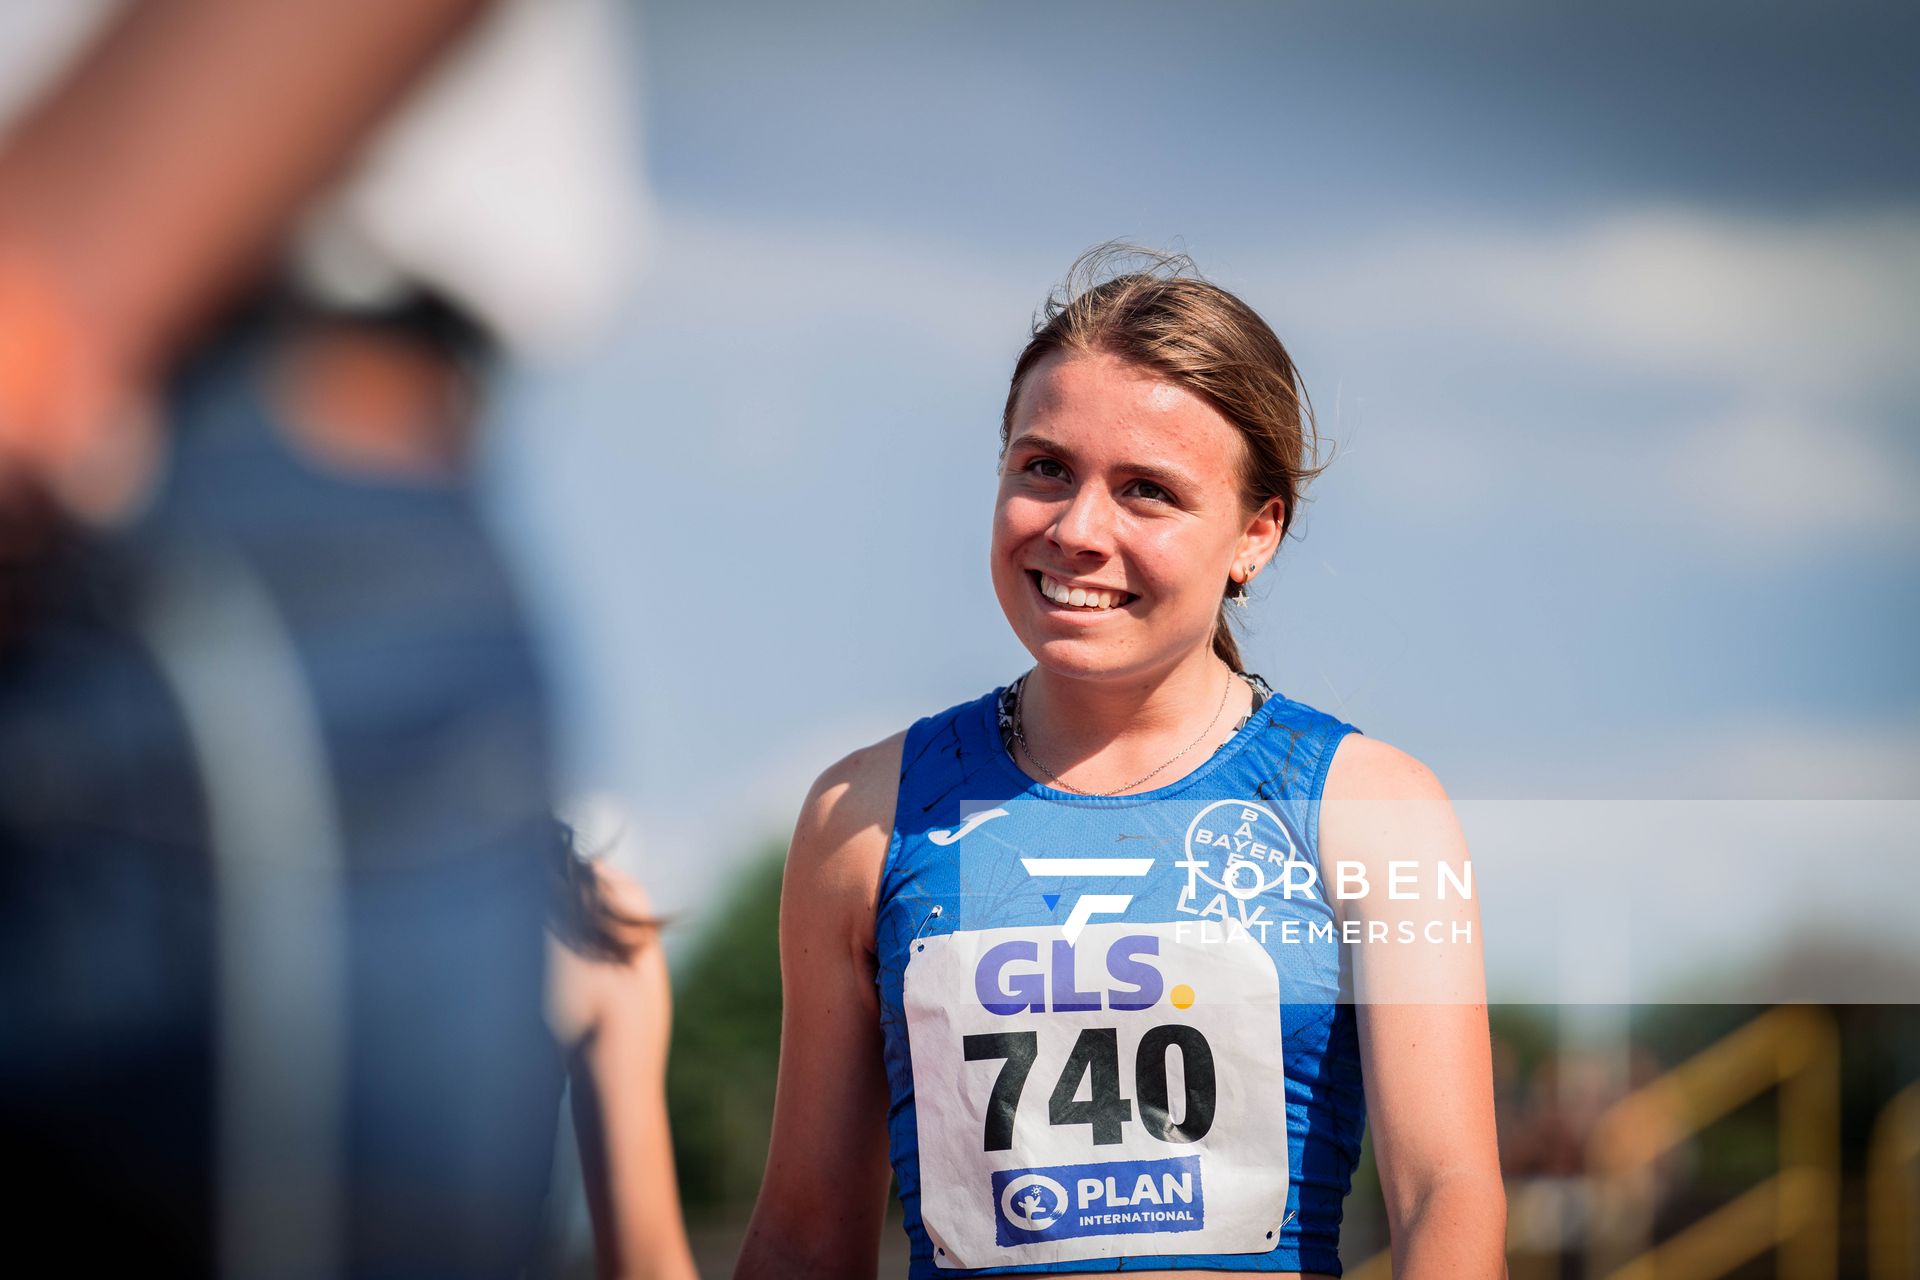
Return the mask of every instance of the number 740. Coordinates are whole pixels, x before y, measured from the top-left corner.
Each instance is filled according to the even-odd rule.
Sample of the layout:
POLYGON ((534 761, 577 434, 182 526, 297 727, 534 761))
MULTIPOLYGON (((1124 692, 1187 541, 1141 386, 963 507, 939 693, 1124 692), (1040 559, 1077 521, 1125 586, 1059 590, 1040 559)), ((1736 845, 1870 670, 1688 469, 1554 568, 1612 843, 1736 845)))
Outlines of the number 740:
MULTIPOLYGON (((1139 1120, 1153 1137, 1169 1143, 1192 1143, 1203 1137, 1213 1125, 1216 1101, 1216 1078, 1210 1046, 1198 1029, 1180 1023, 1154 1026, 1143 1034, 1135 1058, 1135 1085, 1139 1098, 1139 1120), (1181 1052, 1185 1095, 1180 1121, 1174 1122, 1169 1107, 1168 1050, 1176 1048, 1181 1052)), ((1133 1118, 1133 1103, 1120 1095, 1118 1036, 1115 1028, 1081 1029, 1049 1099, 1048 1115, 1051 1126, 1090 1124, 1094 1145, 1110 1145, 1122 1142, 1122 1126, 1133 1118), (1088 1081, 1089 1099, 1077 1100, 1083 1078, 1088 1081)), ((1015 1118, 1027 1078, 1037 1058, 1037 1032, 1021 1031, 968 1035, 963 1042, 966 1061, 1003 1059, 987 1104, 984 1129, 984 1151, 1011 1149, 1015 1118)))

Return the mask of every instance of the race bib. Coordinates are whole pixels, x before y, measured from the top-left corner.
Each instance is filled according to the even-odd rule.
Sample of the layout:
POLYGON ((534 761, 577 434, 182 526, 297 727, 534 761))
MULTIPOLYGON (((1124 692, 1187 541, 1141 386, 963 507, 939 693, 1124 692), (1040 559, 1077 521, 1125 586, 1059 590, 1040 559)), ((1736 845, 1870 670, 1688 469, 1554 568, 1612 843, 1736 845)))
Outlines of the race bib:
POLYGON ((903 980, 918 1124, 922 1216, 939 1267, 968 1268, 1166 1254, 1251 1253, 1273 1249, 1284 1213, 1289 1177, 1278 973, 1266 949, 1247 932, 1203 938, 1197 923, 1089 924, 1071 945, 1056 926, 961 931, 913 942, 903 980))

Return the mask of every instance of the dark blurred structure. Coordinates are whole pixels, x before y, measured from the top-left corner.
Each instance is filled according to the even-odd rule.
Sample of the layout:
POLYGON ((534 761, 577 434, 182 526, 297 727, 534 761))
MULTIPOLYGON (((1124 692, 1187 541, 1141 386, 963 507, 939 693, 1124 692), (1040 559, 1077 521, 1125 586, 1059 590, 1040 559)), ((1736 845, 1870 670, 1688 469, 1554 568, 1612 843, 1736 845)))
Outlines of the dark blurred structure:
POLYGON ((540 685, 511 595, 462 488, 360 482, 317 470, 287 450, 262 393, 271 341, 241 333, 208 353, 175 384, 175 417, 182 425, 168 491, 137 525, 111 537, 71 540, 42 568, 41 617, 8 653, 0 699, 0 859, 7 1024, 0 1091, 9 1148, 28 1172, 26 1216, 88 1246, 88 1262, 215 1271, 215 1186, 266 1199, 254 1209, 275 1235, 243 1250, 270 1259, 282 1243, 322 1244, 344 1270, 475 1273, 531 1247, 559 1092, 559 1064, 541 1019, 548 812, 546 742, 540 685))
POLYGON ((81 1270, 204 1275, 517 1275, 537 1242, 563 1070, 543 1017, 544 937, 553 842, 545 694, 517 601, 464 478, 466 452, 502 348, 519 355, 595 320, 623 275, 605 249, 624 212, 605 183, 565 181, 601 160, 609 46, 599 0, 261 6, 246 0, 145 0, 136 4, 23 5, 0 18, 11 70, 44 91, 35 106, 11 82, 1 100, 0 264, 0 802, 0 1137, 15 1169, 13 1211, 81 1270))

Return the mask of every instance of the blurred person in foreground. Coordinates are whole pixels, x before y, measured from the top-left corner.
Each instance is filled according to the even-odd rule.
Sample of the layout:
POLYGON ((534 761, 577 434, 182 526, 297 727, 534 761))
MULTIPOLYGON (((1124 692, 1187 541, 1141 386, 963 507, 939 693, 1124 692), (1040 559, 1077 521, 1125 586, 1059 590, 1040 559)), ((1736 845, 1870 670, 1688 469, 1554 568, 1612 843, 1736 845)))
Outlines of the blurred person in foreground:
MULTIPOLYGON (((564 1066, 610 1025, 606 992, 656 998, 658 949, 621 932, 634 915, 553 837, 545 699, 518 605, 465 482, 468 447, 499 354, 537 357, 587 338, 620 300, 636 209, 614 37, 598 0, 44 2, 0 9, 0 1021, 0 1131, 24 1194, 12 1208, 79 1269, 192 1274, 512 1275, 536 1242, 564 1066), (547 926, 590 964, 547 966, 547 926)), ((581 1144, 619 1155, 595 1205, 634 1205, 632 1135, 581 1144)), ((619 1255, 616 1219, 602 1268, 645 1269, 648 1257, 619 1255)))
POLYGON ((956 1274, 1197 1276, 1250 1271, 1320 1280, 1340 1274, 1341 1207, 1370 1124, 1391 1235, 1393 1273, 1404 1280, 1502 1276, 1504 1202, 1497 1157, 1489 1040, 1475 902, 1434 891, 1443 871, 1469 878, 1467 849, 1443 789, 1419 761, 1273 689, 1243 663, 1228 614, 1278 552, 1314 467, 1305 397, 1289 354, 1259 315, 1178 258, 1105 248, 1083 259, 1043 310, 1014 368, 1003 412, 989 566, 1002 613, 1036 665, 1006 686, 927 718, 827 769, 808 798, 791 845, 780 904, 784 1025, 768 1168, 737 1273, 743 1280, 873 1275, 891 1164, 905 1214, 913 1280, 956 1274), (1333 892, 1355 867, 1373 892, 1333 892))

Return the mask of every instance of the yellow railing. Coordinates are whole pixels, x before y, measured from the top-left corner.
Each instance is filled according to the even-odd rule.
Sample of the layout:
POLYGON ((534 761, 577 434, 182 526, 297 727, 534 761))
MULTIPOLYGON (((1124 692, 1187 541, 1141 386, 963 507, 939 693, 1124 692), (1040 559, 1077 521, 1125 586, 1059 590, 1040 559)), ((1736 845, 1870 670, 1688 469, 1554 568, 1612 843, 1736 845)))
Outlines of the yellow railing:
POLYGON ((1783 1006, 1770 1010, 1612 1106, 1601 1118, 1587 1144, 1597 1212, 1590 1238, 1588 1274, 1616 1280, 1710 1280, 1775 1247, 1779 1280, 1832 1280, 1837 1268, 1839 1193, 1839 1037, 1830 1012, 1814 1006, 1783 1006), (1777 1087, 1780 1171, 1661 1243, 1648 1248, 1657 1162, 1680 1143, 1741 1105, 1777 1087))
POLYGON ((1920 1275, 1920 1081, 1898 1092, 1882 1111, 1873 1128, 1868 1151, 1869 1273, 1873 1280, 1913 1280, 1920 1275))
MULTIPOLYGON (((1839 1195, 1839 1037, 1830 1013, 1815 1006, 1783 1006, 1770 1010, 1623 1099, 1603 1113, 1589 1141, 1588 1275, 1612 1280, 1713 1280, 1772 1248, 1778 1248, 1778 1280, 1833 1280, 1837 1267, 1839 1195), (1750 1100, 1778 1088, 1780 1171, 1656 1246, 1651 1239, 1658 1162, 1674 1147, 1750 1100)), ((1920 1094, 1897 1117, 1884 1119, 1887 1202, 1899 1213, 1899 1197, 1913 1192, 1914 1157, 1920 1153, 1920 1094)), ((1391 1253, 1385 1250, 1346 1270, 1347 1280, 1391 1280, 1391 1253)), ((1912 1246, 1910 1230, 1884 1247, 1897 1266, 1912 1246)), ((1885 1271, 1886 1280, 1913 1272, 1885 1271)))

